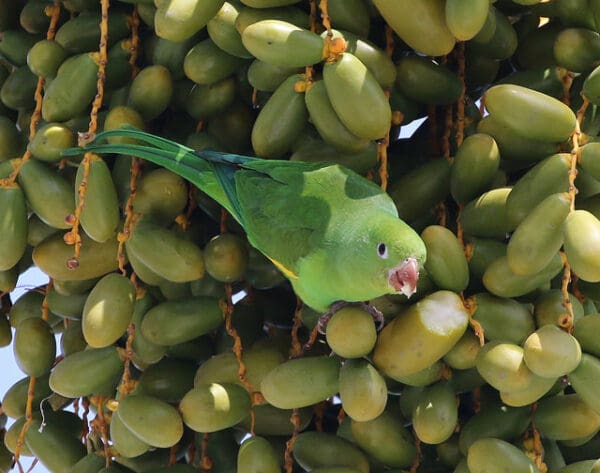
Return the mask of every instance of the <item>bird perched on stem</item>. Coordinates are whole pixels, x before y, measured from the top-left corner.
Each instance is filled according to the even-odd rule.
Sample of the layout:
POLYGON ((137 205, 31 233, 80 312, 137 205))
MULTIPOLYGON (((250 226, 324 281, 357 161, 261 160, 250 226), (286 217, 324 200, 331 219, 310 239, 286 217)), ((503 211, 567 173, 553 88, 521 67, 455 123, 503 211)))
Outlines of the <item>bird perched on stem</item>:
POLYGON ((145 159, 172 171, 186 179, 219 203, 236 219, 246 232, 249 243, 271 260, 290 282, 295 292, 305 304, 317 311, 331 314, 340 302, 351 303, 366 301, 387 294, 401 293, 409 297, 415 293, 420 269, 424 263, 426 255, 425 245, 415 231, 400 219, 392 199, 377 185, 343 166, 333 164, 263 159, 207 150, 198 151, 166 139, 129 127, 100 133, 83 148, 73 148, 63 151, 63 156, 77 155, 89 151, 99 154, 125 154, 145 159), (133 139, 143 144, 101 143, 105 139, 115 137, 133 139))

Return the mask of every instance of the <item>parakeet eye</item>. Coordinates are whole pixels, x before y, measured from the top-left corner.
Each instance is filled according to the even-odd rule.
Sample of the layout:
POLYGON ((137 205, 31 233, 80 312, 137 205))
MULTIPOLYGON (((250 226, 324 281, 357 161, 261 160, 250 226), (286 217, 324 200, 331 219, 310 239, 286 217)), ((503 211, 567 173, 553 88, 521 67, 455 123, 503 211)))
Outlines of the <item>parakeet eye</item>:
POLYGON ((386 246, 384 243, 380 243, 379 245, 378 243, 377 249, 378 255, 383 259, 387 259, 388 255, 388 251, 386 246))

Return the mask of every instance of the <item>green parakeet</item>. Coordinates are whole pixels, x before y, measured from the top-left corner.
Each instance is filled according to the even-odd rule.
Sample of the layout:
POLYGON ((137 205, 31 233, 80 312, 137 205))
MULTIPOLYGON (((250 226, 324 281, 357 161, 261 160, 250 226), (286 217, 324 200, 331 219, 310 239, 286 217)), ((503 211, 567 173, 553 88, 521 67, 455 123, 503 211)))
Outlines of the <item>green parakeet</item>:
MULTIPOLYGON (((122 128, 101 133, 83 149, 99 154, 115 153, 136 156, 164 167, 185 178, 226 208, 245 230, 249 242, 273 262, 291 283, 296 293, 306 305, 320 312, 326 312, 334 302, 354 302, 365 301, 387 294, 402 293, 409 297, 415 292, 419 271, 425 261, 426 251, 424 244, 416 232, 398 217, 397 210, 391 198, 375 184, 346 168, 333 164, 261 159, 206 150, 198 151, 165 139, 132 128, 122 128), (111 137, 132 138, 145 144, 98 143, 111 137)), ((81 147, 64 151, 63 155, 81 154, 81 147)))

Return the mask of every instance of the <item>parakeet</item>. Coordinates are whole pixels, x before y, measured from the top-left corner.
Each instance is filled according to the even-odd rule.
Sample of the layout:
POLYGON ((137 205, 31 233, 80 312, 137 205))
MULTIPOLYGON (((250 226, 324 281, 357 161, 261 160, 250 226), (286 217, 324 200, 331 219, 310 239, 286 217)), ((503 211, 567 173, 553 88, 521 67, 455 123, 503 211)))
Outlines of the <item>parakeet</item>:
MULTIPOLYGON (((226 208, 245 230, 249 243, 271 260, 291 283, 295 292, 305 304, 319 312, 327 312, 335 302, 362 302, 387 294, 402 293, 409 297, 415 292, 419 273, 426 256, 425 246, 417 233, 400 219, 392 199, 377 185, 341 165, 263 159, 205 150, 199 151, 132 128, 122 128, 101 133, 82 150, 101 154, 116 153, 139 157, 164 167, 185 178, 226 208), (102 140, 113 137, 132 138, 145 144, 100 144, 102 140)), ((63 155, 82 154, 81 147, 63 151, 63 155)))

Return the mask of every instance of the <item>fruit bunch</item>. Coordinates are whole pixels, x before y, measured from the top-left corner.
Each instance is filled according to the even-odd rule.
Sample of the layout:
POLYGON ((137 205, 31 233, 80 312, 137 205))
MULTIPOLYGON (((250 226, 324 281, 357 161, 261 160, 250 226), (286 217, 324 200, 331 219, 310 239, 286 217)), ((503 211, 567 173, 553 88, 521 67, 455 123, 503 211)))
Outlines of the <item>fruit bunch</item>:
POLYGON ((24 377, 2 395, 0 411, 0 473, 34 456, 52 473, 313 472, 317 473, 442 472, 588 473, 600 471, 600 290, 600 2, 585 0, 139 0, 0 0, 0 346, 11 347, 24 377), (362 174, 390 192, 401 218, 419 232, 428 252, 415 296, 386 295, 369 302, 385 316, 386 326, 379 332, 370 314, 357 305, 343 308, 330 318, 323 336, 318 333, 318 313, 302 305, 278 267, 249 245, 241 227, 210 198, 178 175, 130 156, 100 157, 88 152, 67 160, 61 152, 127 124, 201 150, 206 148, 264 158, 337 163, 362 174), (51 281, 11 300, 19 275, 35 264, 51 281), (401 138, 404 127, 417 128, 410 138, 401 138))

